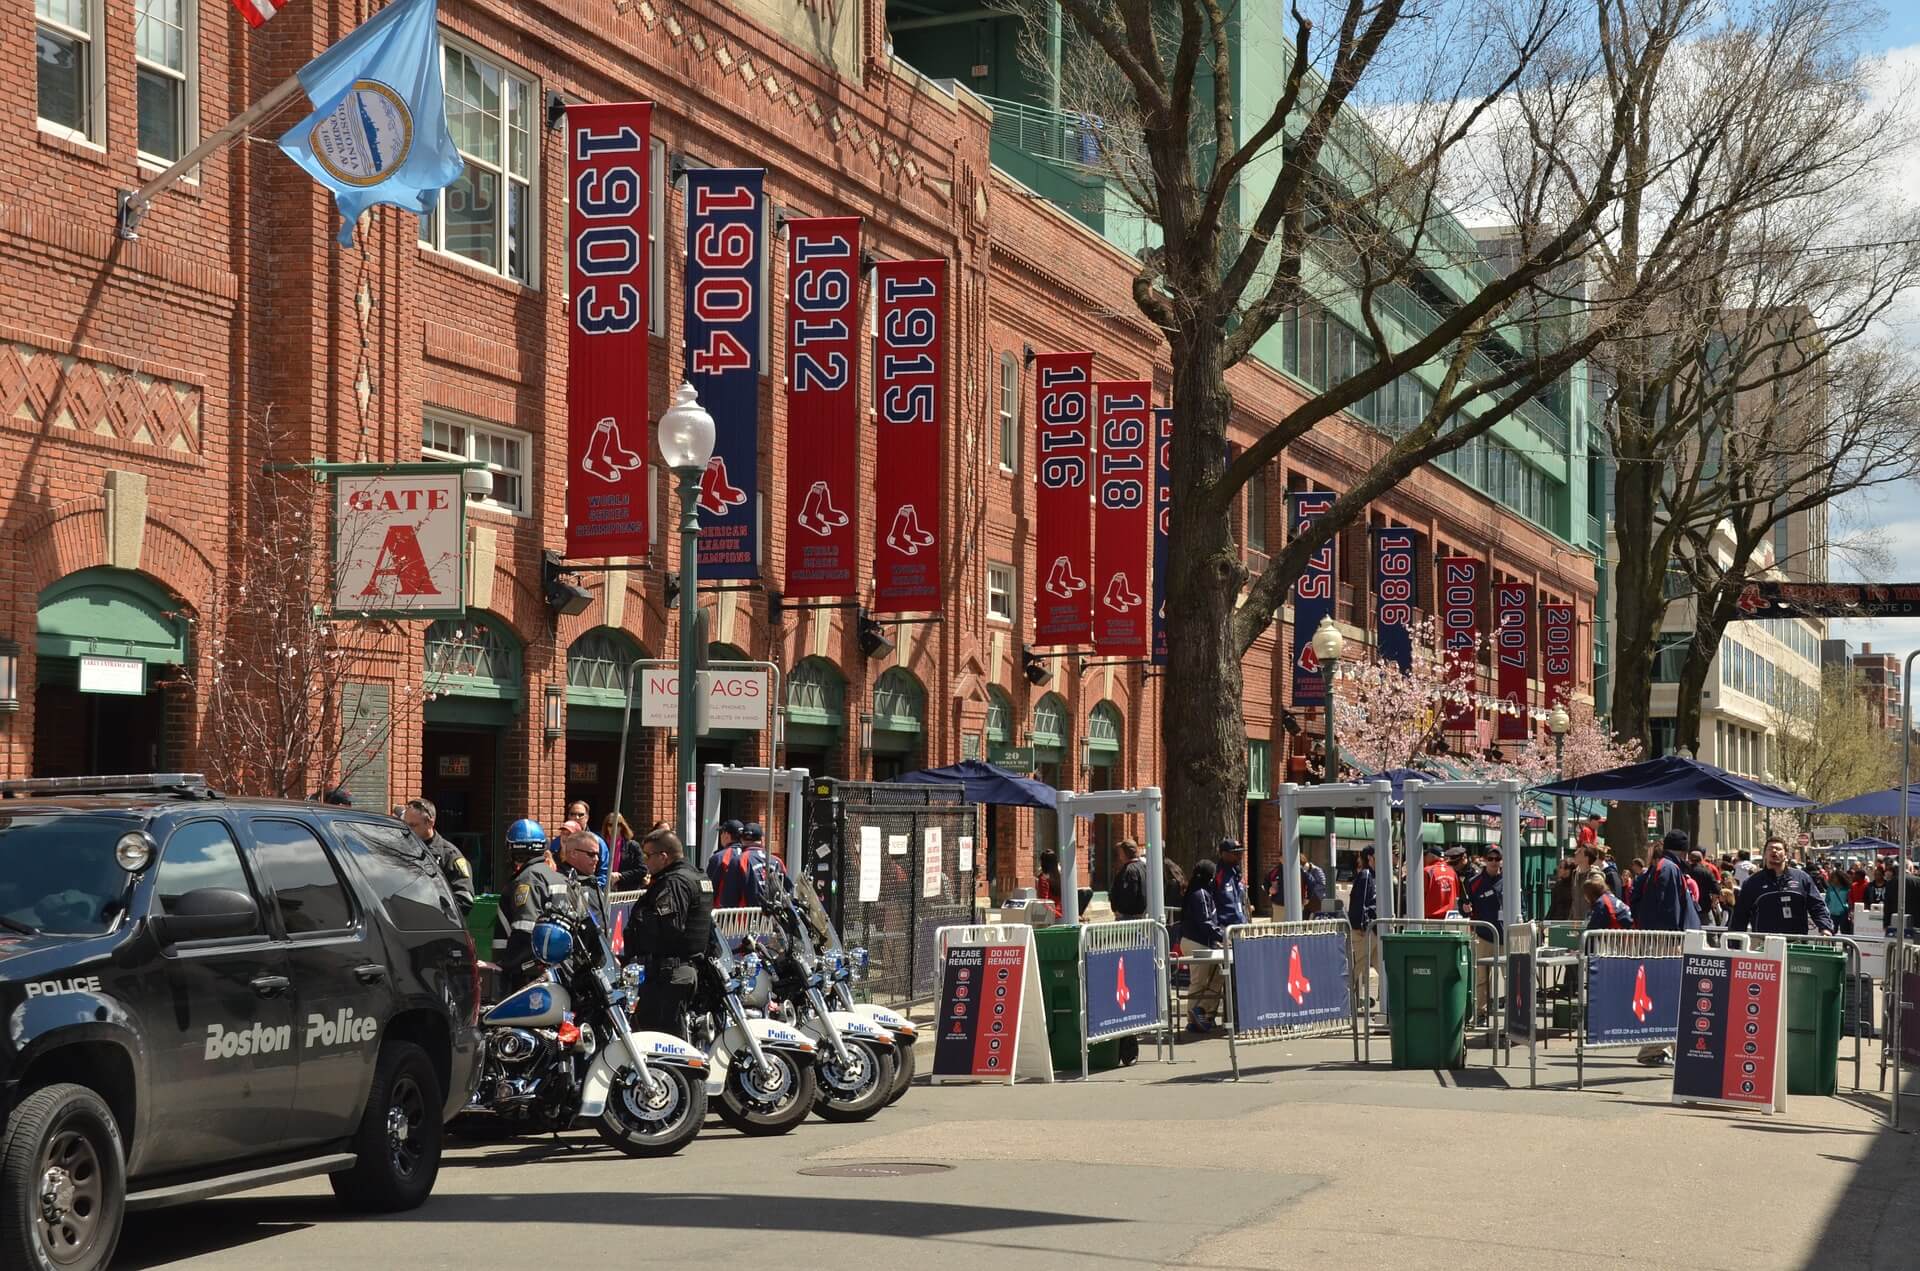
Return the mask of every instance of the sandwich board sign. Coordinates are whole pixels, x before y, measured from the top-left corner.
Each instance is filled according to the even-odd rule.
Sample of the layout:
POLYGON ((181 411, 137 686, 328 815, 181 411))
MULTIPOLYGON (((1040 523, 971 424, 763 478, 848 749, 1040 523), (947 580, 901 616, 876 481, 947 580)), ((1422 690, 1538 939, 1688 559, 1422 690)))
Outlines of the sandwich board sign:
POLYGON ((1019 1078, 1052 1083, 1053 1070, 1041 1000, 1042 992, 1031 926, 1013 925, 942 927, 936 934, 941 963, 932 1075, 932 1082, 1003 1082, 1011 1086, 1019 1078))

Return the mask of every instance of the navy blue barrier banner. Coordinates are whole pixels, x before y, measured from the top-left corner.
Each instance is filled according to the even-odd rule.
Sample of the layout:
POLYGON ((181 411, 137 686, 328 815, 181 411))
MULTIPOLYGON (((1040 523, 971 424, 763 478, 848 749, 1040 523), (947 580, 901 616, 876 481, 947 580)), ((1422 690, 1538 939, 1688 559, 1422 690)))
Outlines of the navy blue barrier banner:
POLYGON ((1336 932, 1234 939, 1231 946, 1235 1030, 1242 1033, 1263 1030, 1296 1029, 1350 1020, 1352 1011, 1348 935, 1336 932))
POLYGON ((1593 957, 1588 960, 1585 1044, 1589 1046, 1644 1044, 1674 1040, 1679 1023, 1683 958, 1678 957, 1593 957))
POLYGON ((1154 947, 1090 950, 1085 952, 1086 1035, 1091 1040, 1154 1028, 1160 1021, 1162 1004, 1159 998, 1154 947))

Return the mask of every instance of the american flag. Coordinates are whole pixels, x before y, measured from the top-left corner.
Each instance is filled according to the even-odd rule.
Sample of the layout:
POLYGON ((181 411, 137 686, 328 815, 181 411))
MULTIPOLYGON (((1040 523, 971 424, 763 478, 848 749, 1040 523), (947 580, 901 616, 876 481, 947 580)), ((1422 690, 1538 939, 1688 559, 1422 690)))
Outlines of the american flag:
POLYGON ((251 27, 259 27, 275 15, 283 0, 233 0, 235 6, 251 27))

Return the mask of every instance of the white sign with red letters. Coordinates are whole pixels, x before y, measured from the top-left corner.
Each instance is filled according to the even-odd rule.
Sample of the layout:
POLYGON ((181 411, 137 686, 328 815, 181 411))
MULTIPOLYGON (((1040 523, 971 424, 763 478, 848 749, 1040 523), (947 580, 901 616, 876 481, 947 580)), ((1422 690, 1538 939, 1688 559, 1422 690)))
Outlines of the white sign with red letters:
POLYGON ((333 556, 333 609, 338 616, 422 618, 464 615, 465 501, 460 470, 417 472, 397 471, 337 475, 334 479, 333 556))
MULTIPOLYGON (((768 726, 769 675, 764 670, 709 670, 697 672, 701 696, 697 722, 702 733, 718 728, 762 731, 768 726)), ((641 726, 675 728, 678 723, 678 673, 672 669, 654 668, 641 671, 641 726)))

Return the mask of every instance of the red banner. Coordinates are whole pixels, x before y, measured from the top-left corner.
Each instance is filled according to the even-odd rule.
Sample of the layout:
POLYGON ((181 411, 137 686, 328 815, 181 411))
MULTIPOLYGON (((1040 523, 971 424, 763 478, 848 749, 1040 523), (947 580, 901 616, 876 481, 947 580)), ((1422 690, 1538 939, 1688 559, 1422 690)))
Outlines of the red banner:
POLYGON ((1501 740, 1525 740, 1534 730, 1528 714, 1530 707, 1530 684, 1534 671, 1534 647, 1533 630, 1534 588, 1528 583, 1502 582, 1495 586, 1496 629, 1494 639, 1494 655, 1498 697, 1506 707, 1497 718, 1497 738, 1501 740))
POLYGON ((647 554, 650 550, 648 457, 650 441, 648 381, 650 103, 574 104, 567 107, 570 207, 568 226, 569 291, 567 496, 566 555, 573 558, 647 554))
POLYGON ((875 387, 879 428, 876 464, 876 585, 873 612, 884 613, 939 610, 942 605, 941 558, 942 493, 941 436, 944 413, 944 311, 946 262, 942 260, 880 262, 876 267, 878 336, 875 387))
POLYGON ((860 217, 788 219, 789 292, 786 325, 787 472, 786 595, 796 598, 844 598, 857 596, 862 580, 856 565, 858 536, 855 524, 858 444, 858 298, 860 217))
POLYGON ((1092 638, 1093 598, 1089 580, 1093 577, 1091 512, 1092 466, 1092 356, 1091 352, 1047 353, 1034 358, 1038 479, 1036 495, 1036 558, 1041 577, 1036 602, 1036 643, 1043 646, 1080 644, 1092 638))
POLYGON ((1544 704, 1550 710, 1557 705, 1571 705, 1574 682, 1574 668, 1577 644, 1575 606, 1570 603, 1545 602, 1541 605, 1542 623, 1541 651, 1544 704))
POLYGON ((1097 653, 1144 658, 1150 649, 1148 538, 1153 521, 1150 495, 1153 449, 1149 424, 1151 383, 1147 381, 1099 382, 1095 387, 1096 421, 1099 436, 1094 534, 1095 580, 1101 585, 1092 634, 1097 653))
POLYGON ((1485 581, 1485 563, 1472 558, 1451 557, 1438 560, 1439 585, 1438 589, 1442 644, 1446 651, 1447 677, 1451 687, 1468 695, 1466 702, 1448 702, 1443 728, 1447 731, 1471 731, 1476 727, 1477 711, 1473 698, 1478 692, 1478 656, 1480 599, 1485 581))

